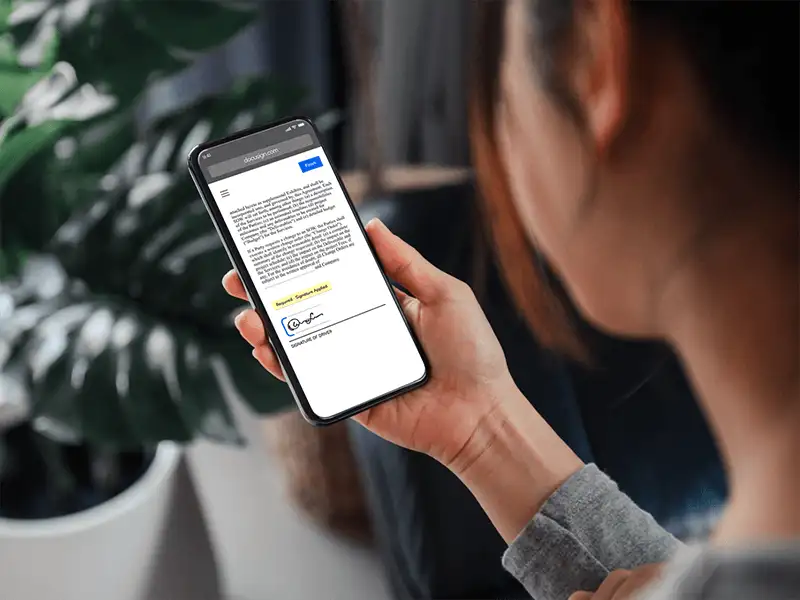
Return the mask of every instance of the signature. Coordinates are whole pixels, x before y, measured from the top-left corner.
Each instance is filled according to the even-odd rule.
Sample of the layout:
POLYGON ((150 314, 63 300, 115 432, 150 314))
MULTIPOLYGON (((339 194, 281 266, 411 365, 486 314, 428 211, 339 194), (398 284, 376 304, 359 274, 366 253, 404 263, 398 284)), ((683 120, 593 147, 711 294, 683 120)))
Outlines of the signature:
POLYGON ((323 313, 315 313, 311 311, 306 318, 300 318, 294 317, 286 321, 286 328, 290 331, 294 331, 303 325, 309 325, 313 321, 323 316, 323 313))

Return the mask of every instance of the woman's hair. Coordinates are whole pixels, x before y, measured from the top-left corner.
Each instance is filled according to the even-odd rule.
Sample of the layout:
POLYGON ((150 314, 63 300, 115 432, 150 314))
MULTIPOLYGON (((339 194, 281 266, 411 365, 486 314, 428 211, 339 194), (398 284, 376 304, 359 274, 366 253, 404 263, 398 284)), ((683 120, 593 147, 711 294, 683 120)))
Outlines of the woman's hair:
MULTIPOLYGON (((684 0, 628 2, 632 26, 649 35, 667 35, 679 43, 697 75, 714 110, 742 143, 796 174, 800 160, 798 137, 798 17, 800 13, 797 2, 737 2, 684 0)), ((470 98, 470 123, 473 158, 487 216, 491 227, 498 261, 516 305, 543 344, 579 359, 587 354, 566 309, 550 289, 515 211, 494 134, 494 112, 498 97, 498 79, 503 44, 505 0, 475 0, 477 35, 473 59, 473 77, 470 98)), ((579 127, 583 126, 580 108, 558 66, 573 37, 575 0, 528 0, 532 77, 537 77, 554 100, 579 127)))

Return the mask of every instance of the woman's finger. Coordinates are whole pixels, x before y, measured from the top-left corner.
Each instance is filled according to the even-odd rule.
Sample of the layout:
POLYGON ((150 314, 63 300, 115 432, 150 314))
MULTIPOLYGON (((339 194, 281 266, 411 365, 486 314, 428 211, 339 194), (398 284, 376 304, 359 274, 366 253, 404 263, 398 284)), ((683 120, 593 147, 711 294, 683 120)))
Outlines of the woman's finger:
POLYGON ((263 344, 255 347, 252 352, 253 355, 265 369, 278 379, 285 382, 285 379, 279 362, 274 352, 269 344, 263 344))
POLYGON ((384 268, 388 276, 399 283, 418 299, 426 304, 432 303, 443 297, 449 276, 435 267, 425 259, 412 247, 394 234, 378 219, 374 219, 366 225, 366 230, 384 268))
POLYGON ((412 297, 396 286, 392 286, 393 291, 398 299, 402 304, 412 299, 412 297))
POLYGON ((238 274, 235 270, 231 270, 226 273, 222 280, 223 287, 228 294, 245 301, 249 301, 249 298, 238 274))
POLYGON ((660 576, 662 564, 654 564, 637 568, 624 581, 617 590, 613 600, 629 600, 637 596, 640 591, 648 586, 660 576))
POLYGON ((631 571, 622 569, 613 571, 609 574, 598 589, 591 598, 594 600, 614 600, 617 598, 616 594, 619 589, 631 575, 631 571))
POLYGON ((661 565, 654 564, 640 567, 633 570, 617 570, 610 573, 595 593, 591 596, 591 600, 630 600, 638 595, 639 591, 651 583, 660 573, 661 565))
POLYGON ((593 600, 593 593, 585 591, 581 591, 572 594, 569 598, 569 600, 593 600))
POLYGON ((265 332, 262 321, 256 312, 252 309, 246 309, 237 315, 234 321, 236 327, 244 339, 254 347, 265 344, 267 341, 265 332))
POLYGON ((415 300, 415 299, 393 285, 393 290, 397 298, 400 305, 404 312, 408 312, 411 308, 415 300))

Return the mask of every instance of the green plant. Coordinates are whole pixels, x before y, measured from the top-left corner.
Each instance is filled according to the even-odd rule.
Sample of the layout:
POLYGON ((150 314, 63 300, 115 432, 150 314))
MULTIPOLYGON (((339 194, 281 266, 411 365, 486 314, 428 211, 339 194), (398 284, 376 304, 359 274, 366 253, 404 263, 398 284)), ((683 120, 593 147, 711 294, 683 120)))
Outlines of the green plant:
MULTIPOLYGON (((218 281, 230 264, 186 172, 185 157, 194 144, 255 123, 267 121, 297 109, 301 94, 290 86, 267 79, 246 81, 220 96, 208 97, 137 132, 134 115, 137 99, 148 82, 188 65, 199 52, 221 44, 253 20, 249 4, 219 1, 159 2, 144 0, 95 0, 38 2, 12 9, 10 0, 0 0, 0 387, 0 431, 26 422, 38 437, 41 457, 53 456, 51 444, 81 444, 104 451, 149 447, 163 440, 189 441, 198 435, 233 444, 240 439, 229 410, 226 378, 252 408, 264 414, 291 406, 289 391, 264 373, 234 332, 231 316, 240 306, 223 293, 218 281)), ((3 449, 0 435, 0 482, 2 478, 3 449)), ((41 463, 59 466, 58 450, 55 460, 41 463)))

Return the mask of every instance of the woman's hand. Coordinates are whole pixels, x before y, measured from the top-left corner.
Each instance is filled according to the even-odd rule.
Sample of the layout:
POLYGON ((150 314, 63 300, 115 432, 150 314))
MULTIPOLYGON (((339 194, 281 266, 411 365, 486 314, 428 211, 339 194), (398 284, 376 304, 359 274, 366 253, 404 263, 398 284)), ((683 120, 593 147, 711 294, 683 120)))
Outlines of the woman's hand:
MULTIPOLYGON (((381 404, 355 416, 360 423, 391 442, 429 454, 458 473, 468 467, 478 451, 480 426, 491 418, 503 400, 518 393, 506 365, 504 354, 471 289, 464 283, 435 268, 414 249, 389 231, 381 222, 376 220, 367 225, 367 231, 388 276, 413 294, 414 298, 395 290, 402 308, 427 353, 431 366, 430 380, 426 385, 395 400, 381 404)), ((267 341, 261 321, 251 308, 236 318, 236 324, 244 338, 254 346, 254 355, 274 376, 283 378, 275 355, 267 341)), ((247 299, 237 274, 231 270, 222 281, 225 289, 234 296, 247 299)))
MULTIPOLYGON (((354 417, 361 424, 391 442, 428 454, 447 466, 467 484, 507 541, 513 539, 551 493, 583 464, 538 414, 521 394, 510 376, 503 352, 471 289, 464 283, 435 268, 414 249, 389 231, 381 222, 374 220, 366 228, 387 275, 410 292, 414 297, 396 291, 403 310, 430 360, 430 379, 423 387, 367 410, 354 417)), ((243 337, 254 347, 253 354, 269 372, 282 379, 280 365, 266 338, 262 323, 256 312, 249 308, 237 317, 236 324, 243 337)), ((245 300, 246 294, 236 273, 231 271, 222 280, 228 293, 245 300)))
POLYGON ((595 593, 584 591, 573 593, 568 600, 634 600, 639 592, 652 583, 660 575, 662 564, 650 564, 631 570, 618 570, 611 572, 595 593))

